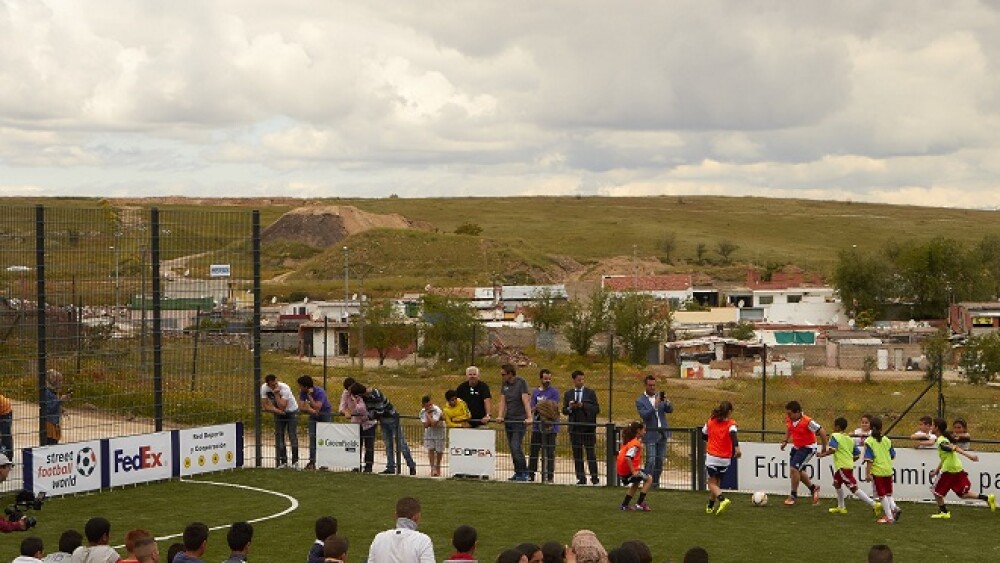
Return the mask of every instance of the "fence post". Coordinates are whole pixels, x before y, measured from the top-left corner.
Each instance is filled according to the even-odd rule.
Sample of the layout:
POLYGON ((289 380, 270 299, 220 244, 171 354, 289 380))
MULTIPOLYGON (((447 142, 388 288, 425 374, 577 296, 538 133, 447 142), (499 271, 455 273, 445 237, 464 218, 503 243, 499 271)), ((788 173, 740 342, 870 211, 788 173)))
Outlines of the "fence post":
POLYGON ((253 397, 254 413, 255 445, 255 463, 258 468, 262 465, 262 415, 260 402, 258 398, 258 391, 262 385, 261 376, 262 367, 261 362, 261 335, 260 331, 261 315, 261 241, 260 214, 259 210, 252 210, 251 241, 252 245, 253 291, 252 353, 253 357, 253 378, 254 384, 251 393, 253 397))
POLYGON ((761 388, 761 411, 760 415, 761 419, 761 434, 760 432, 761 441, 765 441, 766 425, 767 395, 767 375, 766 371, 767 359, 767 347, 765 343, 762 352, 762 365, 761 388))
POLYGON ((153 324, 153 376, 154 394, 155 428, 157 432, 163 431, 163 384, 161 306, 161 296, 160 243, 160 224, 158 208, 154 207, 151 210, 150 242, 151 262, 152 271, 151 278, 153 316, 152 320, 153 324))
POLYGON ((616 462, 617 460, 617 436, 615 424, 611 421, 604 425, 605 429, 606 457, 606 466, 605 471, 607 476, 606 481, 606 486, 613 487, 618 485, 616 462))
POLYGON ((46 290, 45 253, 45 207, 37 204, 36 209, 35 240, 36 296, 37 342, 37 376, 39 404, 38 426, 39 444, 45 445, 47 441, 45 411, 44 413, 47 363, 47 324, 45 303, 47 302, 46 290))
POLYGON ((705 458, 704 441, 699 438, 700 429, 694 428, 689 429, 689 436, 691 451, 691 482, 692 490, 705 490, 706 486, 704 472, 700 469, 703 467, 705 458))

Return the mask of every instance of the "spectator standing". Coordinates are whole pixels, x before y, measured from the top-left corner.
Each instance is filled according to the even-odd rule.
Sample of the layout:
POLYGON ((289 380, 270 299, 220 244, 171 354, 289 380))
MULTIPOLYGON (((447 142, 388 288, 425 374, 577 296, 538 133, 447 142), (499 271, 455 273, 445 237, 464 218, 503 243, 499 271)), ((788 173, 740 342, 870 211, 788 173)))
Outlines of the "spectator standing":
POLYGON ((475 366, 469 366, 466 370, 467 380, 459 385, 456 390, 458 398, 467 404, 471 415, 470 426, 474 428, 490 422, 492 408, 492 401, 490 388, 485 382, 481 381, 479 368, 475 366))
POLYGON ((299 394, 300 409, 308 414, 309 454, 309 461, 305 469, 316 469, 316 443, 317 423, 322 422, 330 422, 332 418, 332 408, 325 391, 322 387, 315 385, 313 378, 307 374, 296 379, 300 389, 299 394))
POLYGON ((71 563, 115 563, 120 561, 120 555, 109 545, 111 525, 109 521, 102 517, 94 517, 85 522, 84 533, 87 539, 87 545, 78 548, 72 553, 71 563))
POLYGON ((30 536, 23 539, 20 545, 20 556, 15 558, 11 563, 41 563, 41 557, 45 556, 42 539, 34 536, 30 536))
POLYGON ((350 391, 351 386, 356 382, 352 377, 346 377, 343 381, 343 391, 340 400, 338 410, 341 415, 347 418, 351 418, 353 413, 354 399, 350 391))
POLYGON ((463 400, 459 398, 455 390, 448 390, 445 394, 446 402, 442 409, 445 422, 448 428, 464 428, 470 426, 471 414, 467 405, 463 400))
POLYGON ((542 459, 542 471, 541 481, 545 483, 552 483, 554 479, 555 449, 558 427, 560 394, 558 390, 552 386, 552 374, 550 370, 542 368, 539 374, 539 386, 532 390, 530 401, 530 406, 534 420, 530 442, 528 470, 529 474, 529 480, 533 481, 539 468, 539 453, 542 459))
POLYGON ((222 563, 246 563, 253 536, 253 528, 251 524, 242 521, 233 523, 227 534, 227 543, 231 552, 230 557, 222 563))
POLYGON ((429 462, 431 467, 431 476, 440 476, 443 455, 447 438, 446 430, 442 409, 435 405, 430 396, 426 395, 422 399, 422 408, 419 414, 419 418, 424 428, 424 446, 428 453, 429 462))
POLYGON ((394 528, 381 532, 375 536, 370 547, 367 559, 368 563, 435 563, 433 543, 429 536, 417 530, 420 521, 421 509, 419 500, 412 497, 403 497, 397 501, 395 511, 396 524, 394 528))
POLYGON ((504 364, 501 368, 502 386, 497 421, 504 424, 505 432, 514 468, 514 475, 507 480, 514 481, 528 481, 529 477, 523 447, 523 441, 527 425, 531 424, 532 420, 531 416, 530 395, 526 381, 522 378, 517 376, 515 367, 510 364, 504 364))
POLYGON ((307 555, 307 563, 323 563, 325 558, 324 553, 324 544, 327 539, 337 533, 338 527, 338 523, 337 519, 331 516, 322 516, 314 523, 315 540, 307 555))
POLYGON ((2 394, 0 394, 0 454, 4 455, 9 459, 13 459, 13 451, 14 449, 12 427, 13 423, 13 417, 12 404, 11 400, 2 394))
POLYGON ((382 392, 376 388, 368 388, 357 382, 351 386, 351 392, 355 397, 359 397, 363 400, 370 419, 378 421, 381 427, 387 457, 386 468, 381 474, 397 474, 395 450, 398 441, 401 453, 407 464, 411 475, 416 475, 416 465, 405 437, 402 433, 399 422, 399 415, 394 406, 382 392))
POLYGON ((586 476, 584 472, 584 454, 585 452, 592 484, 599 484, 598 469, 595 449, 597 416, 600 411, 595 390, 585 387, 585 374, 579 370, 572 372, 573 389, 567 390, 563 397, 563 413, 567 415, 570 424, 569 431, 577 481, 577 485, 586 485, 586 476))
POLYGON ((82 545, 83 537, 77 530, 70 529, 65 531, 60 535, 57 552, 53 552, 47 555, 42 561, 46 563, 65 563, 70 561, 73 552, 82 545))
POLYGON ((643 439, 647 455, 645 462, 645 472, 652 477, 652 488, 659 488, 670 433, 666 414, 673 412, 673 407, 663 391, 657 392, 656 387, 656 377, 652 375, 646 375, 644 382, 644 393, 637 398, 636 403, 637 413, 646 426, 646 433, 643 439))
MULTIPOLYGON (((363 397, 359 396, 350 395, 346 408, 343 412, 346 412, 352 422, 360 425, 360 432, 361 444, 364 450, 362 471, 366 473, 372 472, 374 457, 374 452, 375 436, 377 423, 369 414, 366 406, 364 402, 363 397)), ((353 382, 353 379, 347 378, 353 382)))
POLYGON ((268 374, 260 391, 261 405, 263 410, 274 415, 276 457, 277 467, 288 467, 288 460, 285 438, 286 432, 290 442, 291 450, 291 462, 294 467, 298 462, 298 439, 297 430, 298 404, 290 388, 286 383, 280 382, 275 374, 268 374))
POLYGON ((41 408, 45 420, 46 430, 44 445, 57 445, 61 439, 61 415, 62 403, 70 398, 71 394, 60 394, 64 378, 62 373, 54 369, 49 369, 46 373, 46 384, 43 394, 41 408))
POLYGON ((207 541, 209 533, 208 527, 204 523, 198 522, 194 522, 185 527, 183 534, 183 538, 184 550, 176 555, 171 563, 205 563, 201 558, 207 547, 207 541))

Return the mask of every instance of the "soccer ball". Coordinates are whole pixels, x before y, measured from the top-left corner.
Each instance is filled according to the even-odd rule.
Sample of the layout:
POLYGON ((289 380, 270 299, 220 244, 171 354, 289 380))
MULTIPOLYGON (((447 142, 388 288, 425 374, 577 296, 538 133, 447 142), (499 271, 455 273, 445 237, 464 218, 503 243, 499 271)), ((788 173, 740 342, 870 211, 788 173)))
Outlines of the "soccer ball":
POLYGON ((751 496, 751 501, 754 506, 766 506, 768 499, 768 497, 766 493, 762 491, 755 491, 751 496))
POLYGON ((94 473, 97 465, 97 460, 96 453, 89 447, 83 447, 78 452, 76 458, 77 469, 78 473, 84 477, 88 477, 94 473))

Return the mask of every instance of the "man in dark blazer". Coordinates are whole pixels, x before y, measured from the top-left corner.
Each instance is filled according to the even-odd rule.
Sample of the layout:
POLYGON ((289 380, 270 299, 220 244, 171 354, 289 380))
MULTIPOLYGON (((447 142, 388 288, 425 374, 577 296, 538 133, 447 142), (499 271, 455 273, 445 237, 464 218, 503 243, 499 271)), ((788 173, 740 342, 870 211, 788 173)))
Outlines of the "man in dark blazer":
POLYGON ((659 488, 670 434, 666 414, 674 412, 672 404, 666 397, 664 392, 656 393, 656 376, 646 375, 644 382, 644 393, 637 398, 636 403, 637 412, 640 418, 644 422, 646 430, 643 440, 646 473, 652 476, 652 488, 659 488))
POLYGON ((599 483, 598 470, 595 451, 597 415, 600 411, 595 390, 584 387, 584 372, 577 370, 572 373, 573 387, 565 392, 563 399, 563 413, 568 416, 570 437, 578 485, 586 485, 586 476, 584 472, 584 452, 586 452, 591 481, 595 485, 599 483))

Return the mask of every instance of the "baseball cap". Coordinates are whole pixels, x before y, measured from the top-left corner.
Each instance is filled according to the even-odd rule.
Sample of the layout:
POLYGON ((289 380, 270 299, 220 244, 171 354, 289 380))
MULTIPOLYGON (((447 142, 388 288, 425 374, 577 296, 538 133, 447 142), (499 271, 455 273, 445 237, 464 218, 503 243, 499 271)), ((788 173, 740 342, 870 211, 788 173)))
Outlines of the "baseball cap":
POLYGON ((4 454, 0 453, 0 467, 4 466, 13 465, 12 461, 4 454))

